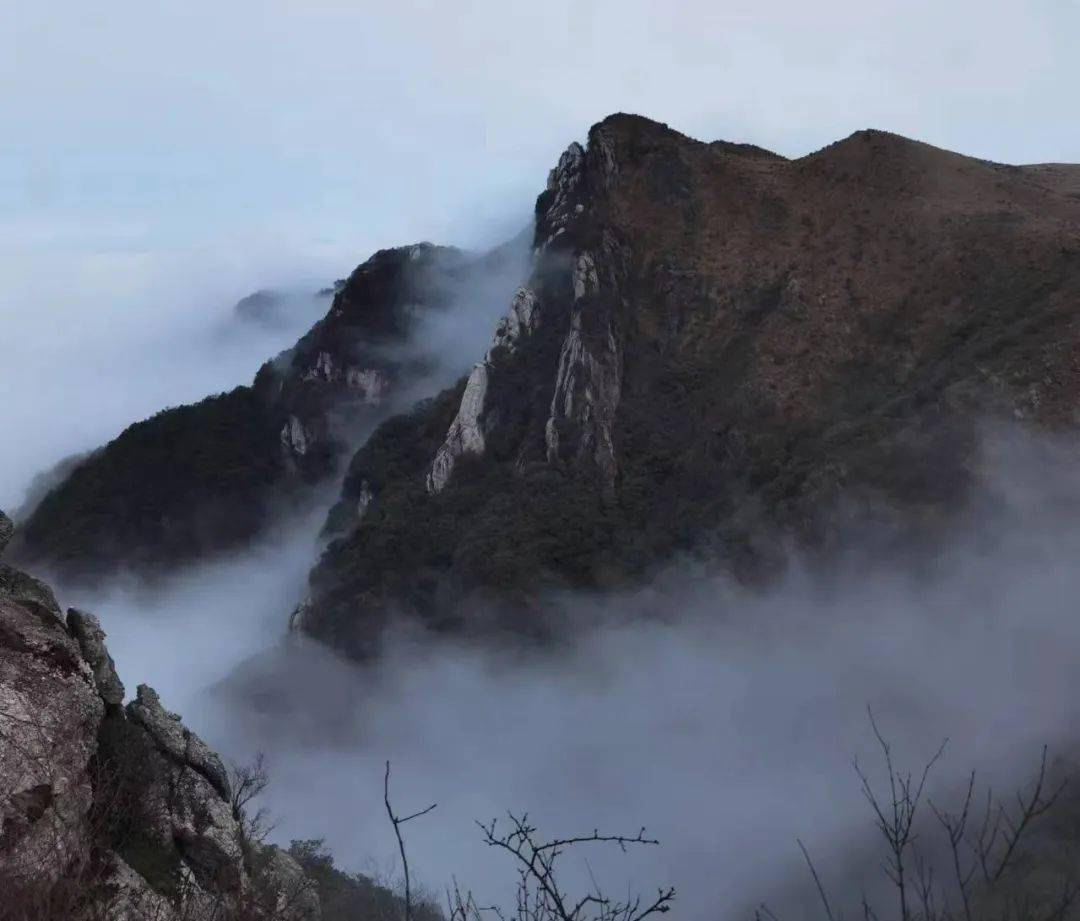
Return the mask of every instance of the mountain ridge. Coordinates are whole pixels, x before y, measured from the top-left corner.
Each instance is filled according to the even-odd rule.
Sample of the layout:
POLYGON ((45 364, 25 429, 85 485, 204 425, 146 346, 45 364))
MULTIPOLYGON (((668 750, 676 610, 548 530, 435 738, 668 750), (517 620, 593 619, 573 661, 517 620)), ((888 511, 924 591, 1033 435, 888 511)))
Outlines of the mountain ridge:
POLYGON ((311 576, 312 596, 292 619, 300 629, 358 656, 373 654, 385 623, 403 613, 438 629, 536 629, 548 588, 599 589, 632 583, 677 553, 704 552, 745 579, 765 578, 779 564, 778 533, 819 548, 836 538, 829 517, 843 494, 867 516, 916 530, 972 500, 978 488, 978 418, 1000 415, 1051 429, 1072 426, 1080 383, 1074 358, 1080 351, 1076 311, 1080 296, 1080 204, 1071 194, 1071 172, 993 164, 878 131, 863 131, 792 161, 754 149, 704 143, 638 116, 614 115, 592 127, 586 147, 574 143, 563 153, 537 201, 533 275, 516 297, 487 354, 467 379, 412 416, 374 434, 352 461, 342 500, 363 502, 363 517, 330 544, 311 576))
MULTIPOLYGON (((366 336, 396 336, 395 305, 408 300, 380 271, 443 251, 427 245, 377 253, 346 279, 327 316, 277 361, 265 364, 253 386, 218 399, 229 429, 231 399, 248 423, 267 405, 276 415, 259 447, 231 464, 238 483, 271 464, 264 493, 274 493, 288 463, 323 483, 351 449, 339 498, 327 518, 327 549, 312 571, 310 598, 292 615, 292 626, 357 656, 372 655, 385 624, 400 613, 438 629, 537 631, 546 591, 630 586, 678 554, 702 555, 747 581, 766 579, 781 566, 785 541, 826 554, 837 539, 834 518, 840 503, 898 533, 921 533, 979 497, 978 420, 1004 418, 1050 430, 1073 427, 1080 388, 1080 167, 1057 164, 1013 166, 972 158, 876 129, 863 129, 805 156, 789 159, 750 144, 696 140, 642 116, 616 113, 564 150, 535 203, 531 270, 468 376, 382 425, 362 444, 330 435, 335 393, 350 382, 336 311, 353 296, 373 312, 366 336), (288 373, 331 394, 315 400, 314 418, 288 412, 288 373)), ((93 528, 73 529, 72 491, 79 469, 31 515, 13 549, 44 565, 107 572, 149 547, 170 546, 169 563, 194 559, 163 541, 170 528, 159 511, 134 510, 151 534, 108 544, 109 510, 93 528)), ((228 504, 212 530, 237 547, 274 521, 269 514, 252 523, 228 504)), ((446 249, 453 272, 486 271, 487 264, 446 249)), ((135 463, 109 481, 122 495, 144 468, 135 463)), ((198 454, 201 434, 194 425, 187 443, 198 454)), ((186 537, 204 555, 221 549, 186 537)))
POLYGON ((296 507, 311 501, 312 491, 333 477, 357 434, 388 413, 398 392, 430 371, 438 356, 410 354, 406 346, 422 315, 446 310, 456 291, 488 256, 471 256, 458 249, 425 243, 377 251, 337 286, 328 311, 292 347, 264 363, 250 383, 192 404, 169 408, 131 425, 106 445, 71 463, 22 520, 11 555, 31 567, 46 569, 70 583, 95 583, 122 571, 148 578, 217 554, 243 548, 296 507))

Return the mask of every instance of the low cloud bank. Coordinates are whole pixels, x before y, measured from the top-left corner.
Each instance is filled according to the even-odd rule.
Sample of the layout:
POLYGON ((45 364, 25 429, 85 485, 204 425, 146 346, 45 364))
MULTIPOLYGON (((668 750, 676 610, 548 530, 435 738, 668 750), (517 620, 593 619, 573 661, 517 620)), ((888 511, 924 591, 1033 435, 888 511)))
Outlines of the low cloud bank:
POLYGON ((190 402, 249 382, 262 362, 293 343, 329 305, 311 296, 331 278, 307 278, 307 270, 300 268, 289 278, 253 251, 242 253, 222 247, 225 254, 201 251, 67 250, 0 240, 0 324, 6 345, 0 365, 0 430, 6 433, 0 484, 0 507, 15 509, 21 504, 34 477, 68 456, 95 448, 116 436, 125 426, 167 407, 190 402), (281 285, 287 304, 277 325, 262 326, 237 320, 232 309, 240 298, 267 284, 281 285))
MULTIPOLYGON (((745 917, 747 906, 764 899, 810 906, 814 896, 793 839, 800 835, 833 879, 875 840, 850 759, 878 764, 865 710, 870 704, 902 761, 918 767, 947 735, 951 740, 932 792, 949 794, 973 766, 1000 785, 1026 778, 1044 742, 1064 752, 1080 731, 1075 685, 1080 636, 1074 601, 1080 594, 1075 442, 1038 442, 999 432, 988 441, 983 463, 996 503, 918 567, 857 562, 828 580, 796 565, 782 584, 759 594, 675 568, 646 590, 614 598, 577 600, 581 630, 555 649, 480 649, 400 633, 379 665, 362 669, 297 636, 283 640, 284 614, 301 592, 316 521, 298 522, 291 536, 242 559, 190 573, 155 598, 121 594, 95 599, 126 681, 150 680, 193 727, 231 758, 266 751, 273 779, 266 803, 279 819, 277 838, 326 837, 342 865, 393 873, 395 846, 381 800, 384 761, 391 760, 400 811, 439 802, 438 810, 407 828, 413 873, 435 889, 455 875, 486 900, 508 901, 512 868, 481 842, 474 821, 527 809, 546 833, 648 828, 664 846, 629 854, 589 854, 589 868, 611 887, 676 884, 681 918, 745 917)), ((586 866, 574 857, 567 868, 584 875, 586 866)))
MULTIPOLYGON (((265 750, 273 778, 266 802, 279 819, 277 838, 326 837, 342 865, 394 873, 396 848, 381 802, 383 763, 393 761, 396 799, 402 812, 438 801, 438 809, 406 830, 415 875, 435 889, 455 875, 486 901, 509 902, 512 868, 482 842, 473 821, 527 809, 546 833, 650 830, 664 845, 625 855, 589 854, 589 867, 611 888, 675 884, 680 918, 747 917, 746 907, 775 894, 807 907, 814 898, 793 839, 803 837, 826 872, 851 863, 874 837, 850 758, 876 763, 865 708, 870 705, 904 761, 916 765, 952 737, 934 789, 948 793, 973 766, 1005 785, 1027 774, 1044 742, 1066 751, 1080 733, 1076 685, 1080 633, 1074 600, 1080 596, 1080 480, 1076 473, 1077 443, 990 432, 981 463, 994 503, 975 514, 936 551, 913 562, 866 560, 853 545, 851 563, 827 578, 796 561, 784 582, 764 592, 748 592, 721 578, 674 565, 645 590, 615 597, 570 599, 578 629, 553 650, 467 647, 401 632, 376 667, 361 668, 285 631, 288 611, 302 598, 331 490, 304 517, 283 520, 268 539, 245 554, 187 570, 152 590, 120 582, 97 594, 60 592, 61 601, 97 611, 128 689, 146 681, 222 754, 242 761, 265 750)), ((0 503, 17 501, 32 473, 69 452, 98 444, 130 422, 165 405, 236 385, 301 330, 240 333, 228 326, 236 297, 275 280, 263 278, 225 295, 169 294, 179 270, 119 281, 101 265, 43 279, 34 296, 59 306, 48 323, 23 318, 4 368, 3 430, 21 433, 6 449, 0 503), (88 292, 115 292, 90 322, 88 292)), ((523 258, 464 291, 453 309, 421 323, 414 347, 439 359, 415 392, 449 383, 481 354, 527 263, 523 258)), ((17 287, 4 293, 5 321, 16 313, 17 287)))

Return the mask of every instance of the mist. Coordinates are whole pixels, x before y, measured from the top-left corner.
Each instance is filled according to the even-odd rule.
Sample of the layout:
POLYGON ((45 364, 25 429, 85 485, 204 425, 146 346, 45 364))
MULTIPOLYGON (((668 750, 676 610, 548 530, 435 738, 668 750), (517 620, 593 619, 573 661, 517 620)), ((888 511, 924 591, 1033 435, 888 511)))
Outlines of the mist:
MULTIPOLYGON (((628 2, 435 5, 417 0, 381 10, 337 1, 91 6, 63 2, 15 5, 0 36, 0 119, 7 129, 0 150, 0 429, 0 508, 18 508, 35 476, 155 412, 249 382, 259 364, 291 344, 327 306, 309 297, 381 248, 427 240, 482 249, 517 234, 560 151, 611 111, 640 112, 702 139, 747 141, 797 157, 859 129, 876 126, 998 162, 1080 161, 1080 120, 1061 116, 1074 110, 1080 4, 1041 1, 1023 13, 1004 3, 679 4, 628 2), (291 293, 283 324, 237 324, 231 310, 240 298, 264 287, 291 293)), ((919 766, 950 736, 932 791, 946 796, 974 766, 1005 787, 1027 774, 1044 742, 1067 754, 1078 735, 1080 492, 1076 442, 988 429, 981 474, 994 497, 918 560, 867 559, 850 533, 851 560, 826 576, 794 551, 781 583, 756 592, 677 560, 643 588, 614 597, 554 596, 575 626, 555 648, 453 644, 400 627, 379 662, 362 668, 287 630, 288 613, 303 597, 334 483, 247 552, 180 571, 152 588, 121 580, 92 593, 56 585, 59 601, 98 613, 129 695, 144 681, 228 760, 266 752, 272 784, 262 799, 277 821, 275 841, 325 836, 340 866, 392 877, 401 871, 381 799, 384 763, 392 761, 395 803, 403 813, 436 802, 438 809, 405 829, 414 876, 436 893, 454 876, 483 902, 510 903, 513 869, 482 842, 474 821, 528 810, 545 834, 648 829, 662 847, 571 860, 578 879, 593 871, 610 890, 677 885, 676 916, 690 920, 745 918, 762 899, 796 919, 815 897, 794 838, 805 841, 829 884, 860 876, 875 839, 850 759, 876 765, 868 704, 905 764, 919 766)), ((463 290, 450 311, 424 317, 403 356, 435 358, 426 374, 393 398, 387 413, 450 383, 482 356, 524 260, 463 290)))
POLYGON ((484 248, 511 236, 563 148, 611 111, 629 111, 655 118, 697 137, 756 143, 796 157, 862 128, 881 127, 974 155, 1012 162, 1080 160, 1080 122, 1059 115, 1072 109, 1078 62, 1070 40, 1080 24, 1076 3, 1038 3, 1022 16, 1001 3, 886 3, 880 10, 843 0, 822 4, 685 4, 661 14, 650 1, 547 4, 531 9, 485 1, 450 10, 419 0, 380 10, 338 2, 191 4, 179 10, 124 1, 93 9, 66 1, 45 6, 12 4, 0 45, 0 119, 7 129, 0 150, 0 315, 8 347, 0 371, 0 430, 20 432, 6 441, 0 505, 16 506, 31 476, 67 455, 101 443, 135 418, 245 381, 256 363, 289 342, 289 335, 220 356, 188 334, 193 326, 259 288, 331 282, 378 248, 427 240, 484 248), (1016 61, 1039 61, 1039 67, 1002 67, 1016 61))
MULTIPOLYGON (((33 480, 70 456, 97 448, 115 437, 128 425, 168 407, 184 404, 251 382, 260 365, 291 346, 330 309, 331 297, 317 294, 373 254, 364 250, 330 259, 297 252, 287 258, 254 240, 236 241, 226 256, 203 249, 189 251, 105 252, 74 250, 59 260, 29 244, 0 242, 0 322, 10 344, 0 365, 0 430, 20 433, 6 441, 0 481, 0 507, 13 512, 23 506, 31 487, 39 499, 44 484, 33 480), (272 289, 278 300, 264 321, 236 314, 238 300, 263 289, 272 289)), ((399 410, 455 381, 485 349, 515 287, 526 278, 530 254, 528 236, 518 233, 496 265, 455 282, 449 307, 420 314, 408 343, 394 350, 396 359, 423 362, 428 369, 394 396, 387 410, 399 410)), ((528 202, 521 203, 515 232, 529 225, 528 202)))
POLYGON ((676 885, 680 918, 742 918, 762 899, 794 918, 809 916, 814 894, 794 838, 801 837, 830 881, 876 879, 875 833, 851 763, 855 755, 873 771, 878 759, 866 712, 870 705, 901 763, 917 768, 949 737, 930 792, 948 797, 972 768, 1004 787, 1027 779, 1043 744, 1067 755, 1080 727, 1075 685, 1080 636, 1074 601, 1080 592, 1076 442, 1036 439, 1021 430, 988 428, 979 467, 991 502, 972 514, 921 562, 865 559, 853 534, 850 562, 826 577, 793 554, 788 577, 767 591, 752 591, 687 564, 672 564, 641 590, 612 597, 559 596, 551 603, 571 612, 578 627, 554 647, 460 645, 400 627, 378 663, 362 667, 285 630, 287 611, 302 595, 320 521, 316 514, 292 521, 249 555, 188 571, 154 592, 119 585, 100 595, 62 598, 99 613, 128 693, 145 680, 225 757, 244 762, 265 751, 273 781, 263 800, 277 821, 275 841, 323 836, 341 865, 391 879, 401 870, 381 799, 384 763, 392 761, 395 801, 402 811, 438 803, 436 811, 406 828, 412 874, 436 894, 453 876, 487 902, 510 903, 513 868, 482 842, 474 822, 526 810, 546 834, 604 831, 635 834, 643 824, 663 845, 627 854, 593 852, 567 860, 572 879, 591 871, 611 890, 676 885))
POLYGON ((318 276, 298 260, 291 271, 271 270, 256 249, 223 257, 197 251, 105 252, 75 250, 61 254, 0 241, 0 315, 6 347, 0 369, 0 430, 19 434, 5 439, 0 488, 0 507, 14 510, 20 505, 33 478, 68 456, 95 448, 114 438, 127 425, 167 407, 190 402, 250 382, 261 363, 292 344, 329 306, 328 300, 316 298, 314 293, 337 276, 318 276), (233 306, 242 297, 267 284, 282 286, 286 304, 279 323, 271 326, 245 322, 235 316, 233 306))
MULTIPOLYGON (((225 758, 242 763, 265 751, 273 782, 262 800, 277 821, 274 841, 324 837, 340 866, 392 880, 401 872, 381 797, 384 762, 392 761, 395 803, 404 811, 438 802, 438 809, 406 829, 413 876, 435 894, 453 877, 486 902, 511 903, 514 869, 481 841, 475 821, 526 811, 549 834, 646 829, 663 844, 625 854, 592 851, 567 863, 573 881, 594 873, 611 892, 675 885, 678 915, 692 920, 745 918, 762 899, 789 918, 802 918, 815 896, 794 839, 804 840, 830 882, 864 881, 875 834, 850 759, 877 764, 865 708, 870 705, 903 763, 918 767, 950 736, 932 793, 948 796, 973 767, 1004 787, 1028 776, 1043 743, 1067 754, 1080 727, 1074 693, 1080 633, 1072 601, 1080 594, 1077 442, 988 427, 979 468, 990 498, 918 560, 867 559, 858 548, 880 544, 850 534, 851 560, 826 576, 793 551, 786 579, 766 591, 750 591, 688 562, 675 561, 641 590, 608 598, 562 595, 549 600, 567 616, 568 632, 555 647, 458 645, 400 627, 379 663, 360 667, 287 630, 288 613, 302 598, 337 484, 327 484, 304 513, 282 519, 264 541, 244 553, 179 572, 153 588, 121 580, 92 593, 56 585, 61 602, 98 613, 129 695, 145 681, 225 758)), ((3 401, 6 425, 27 434, 26 446, 7 449, 0 494, 17 497, 32 473, 68 452, 95 446, 141 415, 247 381, 259 363, 290 344, 324 306, 309 295, 367 256, 366 252, 309 283, 288 285, 291 270, 212 272, 216 264, 151 260, 143 273, 92 272, 77 286, 46 279, 34 297, 52 296, 68 330, 32 314, 19 320, 28 348, 9 357, 3 374, 15 398, 3 401), (240 295, 275 285, 296 294, 295 328, 238 323, 231 310, 240 295), (97 310, 82 298, 113 291, 97 310)), ((529 266, 524 244, 495 271, 472 276, 447 309, 423 315, 399 358, 435 360, 385 408, 388 413, 451 382, 484 352, 496 321, 529 266)))

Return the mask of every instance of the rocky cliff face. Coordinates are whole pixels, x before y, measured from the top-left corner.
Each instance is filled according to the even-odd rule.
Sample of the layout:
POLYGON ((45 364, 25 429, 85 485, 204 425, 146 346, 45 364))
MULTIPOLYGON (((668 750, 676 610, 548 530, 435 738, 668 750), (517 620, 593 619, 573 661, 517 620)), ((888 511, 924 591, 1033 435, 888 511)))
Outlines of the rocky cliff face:
POLYGON ((312 594, 293 624, 354 654, 369 655, 388 616, 399 611, 440 628, 469 628, 490 620, 530 631, 538 599, 548 587, 600 588, 630 584, 677 554, 694 551, 748 578, 764 578, 777 563, 778 536, 827 553, 837 504, 903 532, 941 519, 964 505, 978 488, 976 420, 989 414, 1052 428, 1072 425, 1080 382, 1080 167, 1011 167, 968 158, 885 133, 865 130, 803 159, 789 160, 751 146, 698 142, 644 118, 618 115, 593 127, 586 148, 573 143, 562 156, 537 202, 533 274, 510 305, 488 351, 465 381, 410 415, 386 423, 353 458, 339 508, 353 508, 311 578, 312 594))
POLYGON ((333 474, 344 450, 355 447, 355 433, 385 415, 397 389, 423 375, 431 362, 404 349, 420 315, 444 310, 483 261, 451 249, 422 244, 377 253, 337 287, 328 313, 294 347, 263 366, 252 384, 189 406, 170 409, 128 428, 116 440, 81 460, 38 503, 22 525, 12 554, 25 563, 54 572, 68 581, 100 579, 121 568, 148 575, 243 545, 258 535, 284 511, 333 474))
MULTIPOLYGON (((104 631, 94 615, 72 609, 64 619, 48 587, 8 567, 0 584, 0 893, 0 916, 51 921, 106 918, 115 921, 223 921, 229 919, 312 921, 320 916, 318 896, 311 882, 288 854, 248 841, 231 798, 229 775, 218 756, 164 707, 151 687, 139 686, 135 700, 123 707, 124 689, 106 648, 104 631)), ((10 535, 10 521, 0 512, 0 534, 10 535)))

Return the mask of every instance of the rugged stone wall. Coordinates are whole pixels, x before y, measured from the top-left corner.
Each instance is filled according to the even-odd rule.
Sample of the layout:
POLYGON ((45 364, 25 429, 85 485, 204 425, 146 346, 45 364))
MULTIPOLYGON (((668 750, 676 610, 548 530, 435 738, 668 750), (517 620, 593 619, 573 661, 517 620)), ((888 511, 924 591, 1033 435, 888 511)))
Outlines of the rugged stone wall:
POLYGON ((123 707, 125 690, 106 647, 104 630, 95 615, 71 608, 65 621, 48 586, 6 565, 0 575, 0 887, 7 902, 0 906, 0 919, 8 907, 50 921, 108 918, 112 921, 315 921, 319 916, 318 895, 297 864, 285 853, 247 840, 232 802, 229 776, 220 758, 163 705, 151 687, 139 686, 135 699, 123 707), (33 899, 30 909, 18 902, 33 899))

